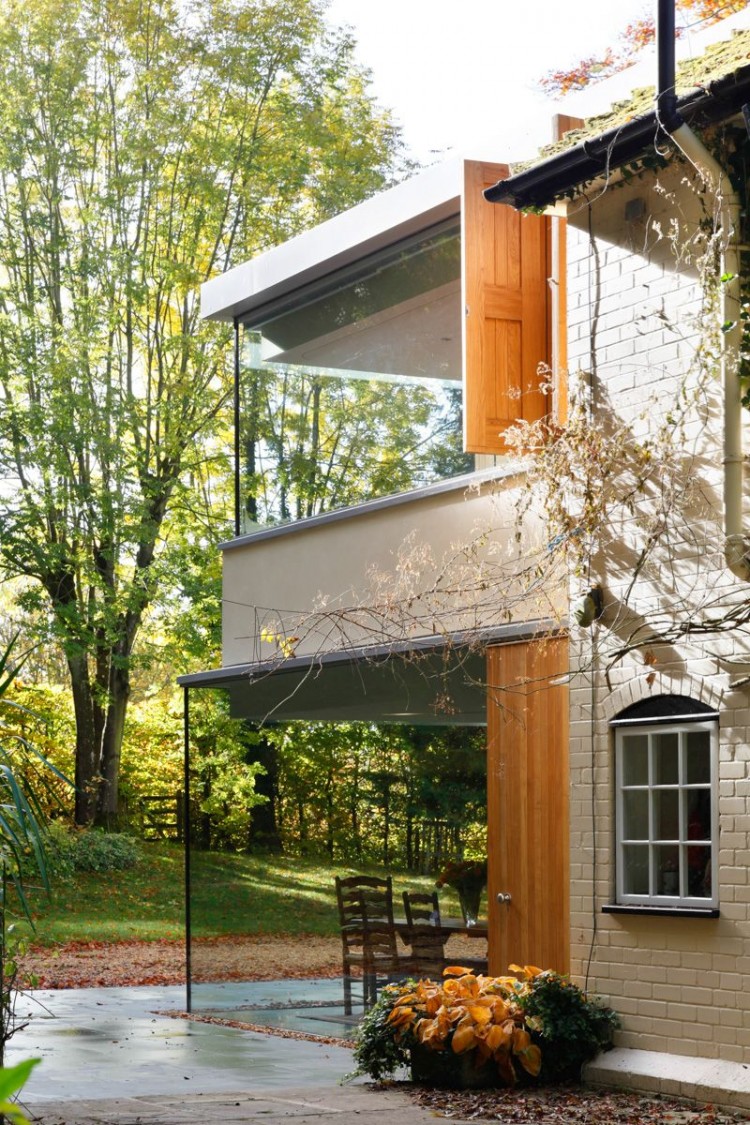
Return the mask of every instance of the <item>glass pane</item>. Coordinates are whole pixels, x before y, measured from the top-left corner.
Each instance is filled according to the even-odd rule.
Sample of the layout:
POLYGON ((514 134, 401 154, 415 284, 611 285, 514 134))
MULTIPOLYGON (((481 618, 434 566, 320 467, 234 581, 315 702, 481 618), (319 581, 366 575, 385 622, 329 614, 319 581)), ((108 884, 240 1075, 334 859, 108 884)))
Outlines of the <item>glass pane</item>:
POLYGON ((460 385, 438 380, 400 380, 349 378, 297 368, 281 373, 269 369, 246 368, 240 378, 240 498, 242 529, 246 534, 257 528, 306 518, 394 493, 406 491, 470 471, 474 461, 462 451, 462 394, 460 385))
POLYGON ((623 889, 625 894, 649 895, 649 850, 647 846, 635 845, 628 845, 623 848, 624 869, 623 876, 623 889))
POLYGON ((656 734, 654 738, 655 760, 655 770, 654 783, 658 785, 677 784, 679 779, 678 768, 678 733, 670 733, 656 734))
POLYGON ((292 307, 248 325, 262 334, 262 358, 265 363, 300 365, 344 371, 462 380, 461 250, 459 224, 451 222, 437 232, 422 234, 392 246, 377 255, 334 273, 328 282, 302 291, 292 307))
POLYGON ((712 897, 711 848, 707 846, 688 846, 687 851, 688 893, 693 897, 708 898, 712 897))
POLYGON ((656 893, 660 895, 676 895, 680 894, 679 869, 679 849, 677 845, 655 847, 656 877, 656 893))
POLYGON ((686 759, 686 780, 688 784, 710 784, 710 732, 706 731, 689 732, 687 736, 686 759))
POLYGON ((327 283, 301 291, 294 305, 244 327, 240 374, 239 477, 242 531, 313 516, 472 471, 474 458, 464 453, 462 441, 462 324, 459 227, 452 221, 442 229, 404 241, 352 269, 339 270, 327 283))
POLYGON ((679 818, 679 790, 654 790, 655 838, 663 840, 676 840, 680 839, 679 818))
POLYGON ((623 759, 623 784, 627 786, 648 784, 648 735, 623 735, 621 744, 623 759))
MULTIPOLYGON (((344 723, 293 721, 256 725, 242 713, 253 705, 248 694, 203 686, 190 690, 189 791, 187 830, 189 852, 190 976, 192 1009, 265 1026, 280 1026, 351 1039, 362 1014, 362 979, 355 969, 351 992, 354 1018, 344 1010, 341 922, 334 882, 335 874, 375 876, 386 889, 390 875, 395 918, 404 918, 403 892, 425 894, 434 912, 433 894, 437 895, 435 935, 449 944, 451 962, 487 957, 487 781, 486 730, 478 727, 408 727, 404 724, 344 723), (273 955, 275 933, 298 939, 300 954, 292 975, 273 955), (469 894, 479 895, 479 924, 471 938, 460 930, 469 894), (311 945, 304 935, 317 935, 311 945)), ((181 863, 181 850, 171 845, 164 863, 181 863)), ((398 937, 399 955, 410 956, 407 940, 398 937)), ((418 967, 425 976, 441 971, 441 967, 418 967)))
POLYGON ((636 840, 649 840, 649 819, 648 815, 649 803, 649 796, 647 790, 636 790, 624 792, 623 809, 623 839, 636 840))
POLYGON ((685 791, 687 835, 689 840, 700 840, 710 842, 712 834, 710 789, 699 789, 685 791))

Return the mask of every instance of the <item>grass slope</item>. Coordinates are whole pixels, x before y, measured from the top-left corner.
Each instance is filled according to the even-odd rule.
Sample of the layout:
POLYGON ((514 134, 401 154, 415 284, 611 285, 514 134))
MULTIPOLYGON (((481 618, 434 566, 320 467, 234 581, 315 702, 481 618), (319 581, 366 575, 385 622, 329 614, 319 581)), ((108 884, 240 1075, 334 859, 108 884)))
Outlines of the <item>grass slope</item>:
MULTIPOLYGON (((299 858, 215 853, 192 853, 191 927, 195 936, 216 936, 224 934, 338 934, 338 922, 333 881, 335 874, 347 875, 363 869, 299 858)), ((40 891, 31 891, 35 931, 31 936, 34 943, 49 945, 74 941, 109 941, 177 939, 184 935, 184 859, 182 847, 151 842, 143 846, 143 858, 134 869, 98 874, 80 872, 66 881, 54 881, 50 900, 40 891)), ((433 889, 433 878, 394 872, 394 897, 397 915, 403 889, 433 889)), ((443 890, 440 894, 442 911, 447 914, 458 914, 458 902, 443 890)), ((367 868, 369 874, 383 874, 382 869, 367 868)))

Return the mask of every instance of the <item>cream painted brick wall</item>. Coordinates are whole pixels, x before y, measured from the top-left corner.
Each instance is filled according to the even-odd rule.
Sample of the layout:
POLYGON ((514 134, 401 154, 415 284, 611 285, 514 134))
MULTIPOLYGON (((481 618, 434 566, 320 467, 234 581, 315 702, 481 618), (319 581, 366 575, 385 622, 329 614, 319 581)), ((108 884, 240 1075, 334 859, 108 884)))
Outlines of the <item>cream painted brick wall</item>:
MULTIPOLYGON (((631 575, 622 551, 613 550, 593 580, 601 580, 609 607, 602 625, 573 633, 573 662, 579 673, 571 685, 571 941, 573 977, 616 1007, 624 1022, 618 1040, 624 1046, 750 1063, 750 769, 750 689, 733 685, 750 673, 750 654, 740 634, 692 638, 657 651, 658 663, 651 669, 634 653, 611 668, 608 684, 601 669, 616 642, 617 606, 631 575), (719 919, 604 914, 600 908, 614 899, 613 739, 607 720, 632 702, 666 691, 700 698, 720 710, 720 822, 719 919), (731 666, 744 657, 748 665, 731 666), (594 638, 600 654, 591 653, 594 638), (595 698, 592 716, 592 674, 595 698)), ((674 192, 689 218, 695 199, 681 188, 682 169, 662 175, 666 194, 655 193, 647 180, 596 194, 590 209, 597 242, 600 277, 588 235, 589 216, 587 203, 572 205, 568 225, 569 368, 596 374, 605 406, 637 432, 661 418, 674 400, 680 380, 691 367, 698 335, 691 321, 702 307, 696 269, 688 264, 677 265, 667 240, 658 238, 654 222, 667 229, 672 211, 669 192, 674 192), (626 201, 639 195, 646 202, 649 220, 628 226, 624 218, 626 201), (592 324, 593 303, 598 296, 598 323, 592 324)), ((694 541, 682 545, 677 576, 670 568, 655 566, 635 593, 634 616, 658 612, 667 621, 678 603, 692 610, 706 600, 706 590, 720 599, 736 596, 737 582, 728 576, 721 559, 721 406, 717 385, 709 383, 701 392, 704 414, 687 430, 696 473, 708 503, 693 522, 694 541)), ((629 551, 636 550, 641 532, 635 524, 613 529, 613 537, 629 551)))

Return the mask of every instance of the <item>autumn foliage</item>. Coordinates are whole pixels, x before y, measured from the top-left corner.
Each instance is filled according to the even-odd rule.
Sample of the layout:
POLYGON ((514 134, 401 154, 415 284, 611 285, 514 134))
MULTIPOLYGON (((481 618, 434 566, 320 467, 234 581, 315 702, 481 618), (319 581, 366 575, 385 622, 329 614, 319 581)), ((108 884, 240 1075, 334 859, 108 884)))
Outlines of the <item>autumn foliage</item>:
MULTIPOLYGON (((617 47, 609 47, 600 55, 592 55, 582 59, 572 68, 551 71, 540 80, 539 84, 544 93, 552 97, 559 97, 617 73, 632 64, 640 51, 654 41, 656 32, 654 18, 646 16, 627 25, 618 38, 617 47)), ((676 29, 677 37, 681 36, 687 28, 706 27, 748 7, 748 0, 676 0, 676 11, 684 13, 683 26, 676 29)))
POLYGON ((381 1081, 402 1066, 411 1065, 415 1080, 441 1085, 461 1084, 463 1076, 457 1060, 467 1056, 477 1077, 483 1073, 491 1084, 512 1086, 532 1080, 559 1081, 577 1077, 582 1063, 610 1045, 619 1020, 614 1011, 590 998, 572 982, 554 971, 512 964, 509 968, 513 976, 492 977, 474 974, 460 965, 444 968, 443 981, 421 980, 386 986, 375 1005, 366 1013, 358 1031, 354 1053, 358 1073, 381 1081), (427 1061, 437 1053, 437 1066, 427 1061))

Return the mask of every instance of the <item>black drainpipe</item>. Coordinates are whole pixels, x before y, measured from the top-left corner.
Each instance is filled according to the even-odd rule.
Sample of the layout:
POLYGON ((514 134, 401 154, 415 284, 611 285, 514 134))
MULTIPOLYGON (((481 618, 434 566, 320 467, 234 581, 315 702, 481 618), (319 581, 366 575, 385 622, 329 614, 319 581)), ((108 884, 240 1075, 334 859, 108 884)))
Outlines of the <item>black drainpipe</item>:
POLYGON ((657 7, 656 36, 658 70, 657 93, 657 118, 662 128, 669 134, 685 122, 677 109, 677 100, 675 84, 675 0, 658 0, 657 7))

